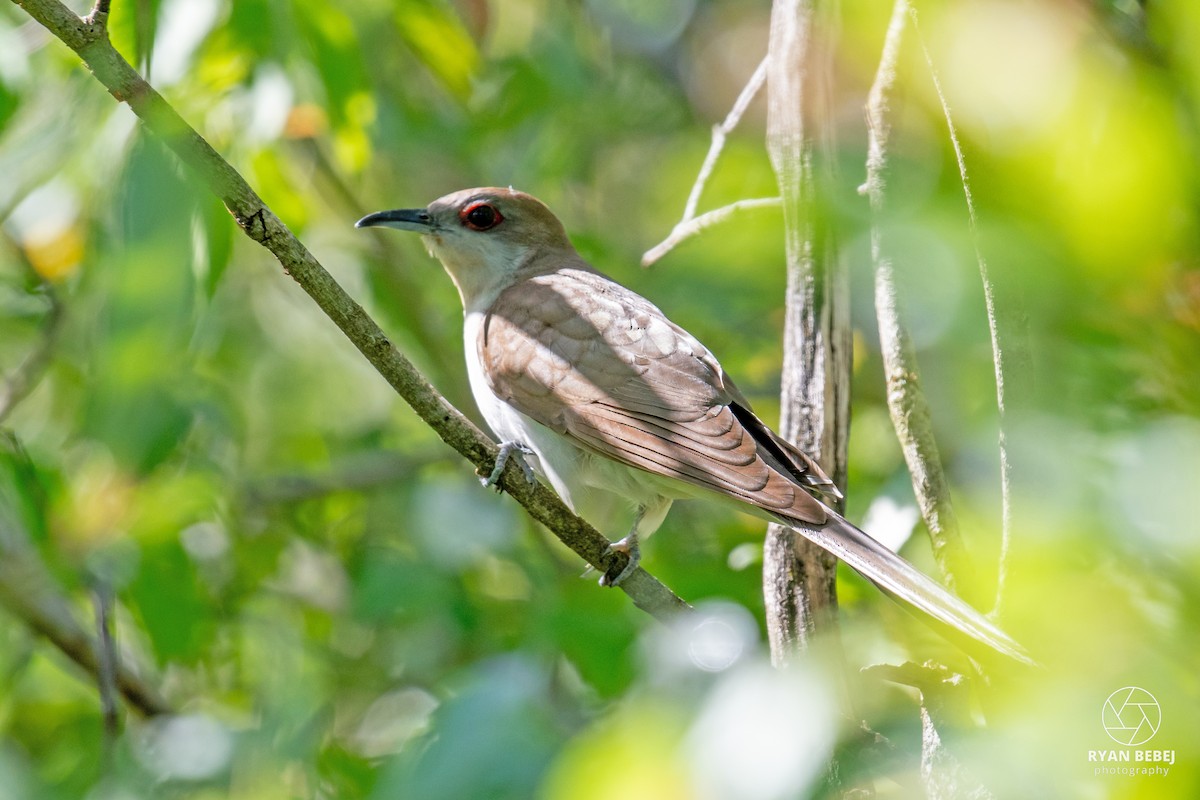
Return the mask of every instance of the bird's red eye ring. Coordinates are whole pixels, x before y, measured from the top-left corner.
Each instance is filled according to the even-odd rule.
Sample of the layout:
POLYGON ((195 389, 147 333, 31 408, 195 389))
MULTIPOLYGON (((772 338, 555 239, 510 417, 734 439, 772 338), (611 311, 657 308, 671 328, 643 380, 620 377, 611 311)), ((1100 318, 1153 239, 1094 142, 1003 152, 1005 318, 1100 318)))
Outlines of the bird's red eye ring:
POLYGON ((487 202, 480 201, 471 204, 462 209, 459 215, 460 219, 465 226, 476 231, 485 231, 495 227, 503 221, 503 217, 495 207, 487 202))

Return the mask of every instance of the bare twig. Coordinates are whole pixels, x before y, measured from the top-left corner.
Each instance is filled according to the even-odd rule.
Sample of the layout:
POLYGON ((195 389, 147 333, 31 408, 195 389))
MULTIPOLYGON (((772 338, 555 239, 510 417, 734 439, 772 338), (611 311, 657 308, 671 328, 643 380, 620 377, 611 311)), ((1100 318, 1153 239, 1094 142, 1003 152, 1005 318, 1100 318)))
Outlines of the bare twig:
POLYGON ((110 12, 111 0, 96 0, 92 10, 84 19, 87 24, 99 27, 102 30, 106 29, 108 17, 110 12))
POLYGON ((723 150, 727 137, 736 128, 745 112, 766 81, 767 71, 767 58, 764 57, 739 95, 723 122, 713 126, 710 147, 687 199, 682 219, 685 222, 695 217, 701 196, 723 150))
POLYGON ((97 681, 101 702, 102 714, 108 749, 112 747, 119 732, 119 712, 117 702, 116 675, 118 659, 111 623, 112 590, 105 582, 98 581, 92 592, 96 626, 97 666, 97 681))
POLYGON ((736 128, 745 112, 766 81, 768 59, 764 58, 740 93, 730 111, 722 122, 713 126, 710 146, 687 199, 681 219, 666 239, 646 252, 641 261, 642 267, 649 267, 663 257, 684 240, 699 233, 706 228, 724 220, 735 211, 747 208, 778 204, 779 199, 761 200, 743 200, 697 218, 696 214, 701 196, 724 148, 728 135, 736 128), (711 216, 705 223, 699 221, 711 216))
MULTIPOLYGON (((113 96, 129 105, 151 132, 160 137, 227 207, 244 233, 270 251, 288 273, 426 423, 446 442, 486 474, 494 462, 497 446, 429 384, 379 327, 339 285, 230 164, 161 97, 114 49, 102 31, 96 31, 57 0, 13 0, 78 54, 113 96)), ((529 486, 515 462, 501 475, 500 486, 588 563, 604 571, 611 565, 607 539, 573 512, 549 489, 542 485, 529 486)), ((667 617, 689 606, 641 567, 619 585, 638 607, 658 617, 667 617)))
POLYGON ((964 155, 949 105, 928 47, 920 31, 917 10, 910 7, 909 13, 926 61, 933 84, 947 124, 949 138, 955 154, 968 215, 970 234, 977 261, 983 288, 993 357, 999 425, 998 438, 1001 479, 1002 525, 996 590, 992 613, 999 613, 1009 566, 1012 530, 1012 500, 1011 493, 1012 471, 1006 434, 1007 423, 1006 376, 1009 370, 1004 349, 1001 345, 994 285, 981 247, 976 212, 964 155))
MULTIPOLYGON (((768 73, 768 150, 781 192, 784 219, 787 277, 781 433, 819 461, 838 484, 844 486, 847 437, 850 357, 847 295, 844 271, 838 270, 833 242, 815 210, 818 122, 806 115, 827 112, 828 95, 822 83, 830 73, 829 51, 820 49, 814 26, 819 17, 816 0, 775 0, 772 8, 768 73)), ((776 664, 786 664, 797 648, 809 645, 820 630, 836 630, 836 558, 786 527, 770 525, 764 551, 764 592, 772 657, 776 664)))
POLYGON ((642 267, 649 267, 669 253, 673 249, 685 240, 702 232, 713 225, 723 222, 736 213, 744 210, 781 206, 781 198, 756 198, 741 200, 679 223, 663 241, 646 252, 643 256, 641 263, 642 267))
POLYGON ((909 8, 908 0, 896 0, 876 77, 870 91, 866 108, 869 136, 866 181, 860 191, 868 195, 874 216, 871 233, 872 253, 875 269, 875 299, 890 414, 910 473, 917 501, 929 532, 933 552, 947 584, 960 591, 974 584, 967 579, 969 565, 933 431, 927 399, 921 387, 915 348, 901 314, 892 251, 886 234, 888 148, 891 126, 889 105, 896 78, 896 68, 909 8))

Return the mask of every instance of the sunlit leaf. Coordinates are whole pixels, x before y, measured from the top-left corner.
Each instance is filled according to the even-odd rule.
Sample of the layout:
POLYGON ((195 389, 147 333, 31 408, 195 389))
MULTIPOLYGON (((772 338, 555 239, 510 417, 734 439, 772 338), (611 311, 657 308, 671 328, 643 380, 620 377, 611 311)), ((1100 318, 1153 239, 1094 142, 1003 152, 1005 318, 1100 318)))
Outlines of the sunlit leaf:
POLYGON ((635 707, 625 708, 580 734, 569 742, 547 774, 541 796, 549 800, 598 800, 616 796, 632 798, 660 798, 664 800, 687 800, 697 796, 679 756, 684 724, 679 711, 647 701, 635 707))
POLYGON ((472 79, 478 67, 480 58, 474 43, 461 20, 448 4, 439 0, 420 0, 399 5, 394 17, 397 30, 403 40, 438 78, 449 91, 460 100, 465 100, 469 93, 472 79))

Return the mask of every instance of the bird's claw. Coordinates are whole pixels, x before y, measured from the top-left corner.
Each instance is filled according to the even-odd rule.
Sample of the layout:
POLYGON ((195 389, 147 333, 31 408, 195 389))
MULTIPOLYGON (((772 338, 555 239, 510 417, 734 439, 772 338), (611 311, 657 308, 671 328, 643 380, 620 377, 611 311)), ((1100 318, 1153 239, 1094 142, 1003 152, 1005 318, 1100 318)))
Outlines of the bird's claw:
POLYGON ((510 459, 514 459, 521 469, 526 481, 531 485, 535 485, 537 481, 534 471, 524 457, 534 455, 534 451, 525 444, 515 441, 507 441, 500 444, 494 467, 488 476, 479 478, 481 483, 484 487, 495 487, 497 492, 501 491, 498 481, 510 459))
POLYGON ((641 559, 640 547, 636 534, 632 532, 617 542, 611 543, 604 551, 605 556, 621 553, 628 555, 628 560, 624 567, 617 571, 617 567, 620 563, 619 558, 606 570, 599 580, 600 586, 613 587, 617 586, 637 569, 641 559))

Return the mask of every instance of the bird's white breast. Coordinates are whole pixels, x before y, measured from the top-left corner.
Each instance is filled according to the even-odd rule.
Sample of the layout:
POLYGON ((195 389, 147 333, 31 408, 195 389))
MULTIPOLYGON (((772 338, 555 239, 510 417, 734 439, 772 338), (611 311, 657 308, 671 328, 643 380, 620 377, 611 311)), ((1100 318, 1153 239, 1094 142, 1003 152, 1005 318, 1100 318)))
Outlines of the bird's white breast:
POLYGON ((481 311, 467 311, 464 329, 465 356, 469 382, 476 404, 489 427, 504 442, 519 442, 531 448, 537 456, 530 464, 574 511, 590 521, 606 534, 625 534, 621 528, 632 521, 631 510, 641 505, 649 510, 639 534, 647 536, 660 524, 674 498, 695 496, 700 493, 690 487, 663 481, 651 474, 594 454, 574 444, 571 440, 531 419, 500 399, 491 389, 478 350, 479 332, 486 315, 481 311))
POLYGON ((546 478, 568 504, 572 503, 570 488, 560 473, 579 460, 580 451, 563 437, 529 418, 499 398, 492 390, 485 374, 478 350, 479 331, 485 317, 484 312, 472 311, 467 313, 464 326, 464 346, 469 383, 476 404, 488 425, 502 442, 519 442, 529 446, 537 454, 537 461, 530 465, 546 478))

